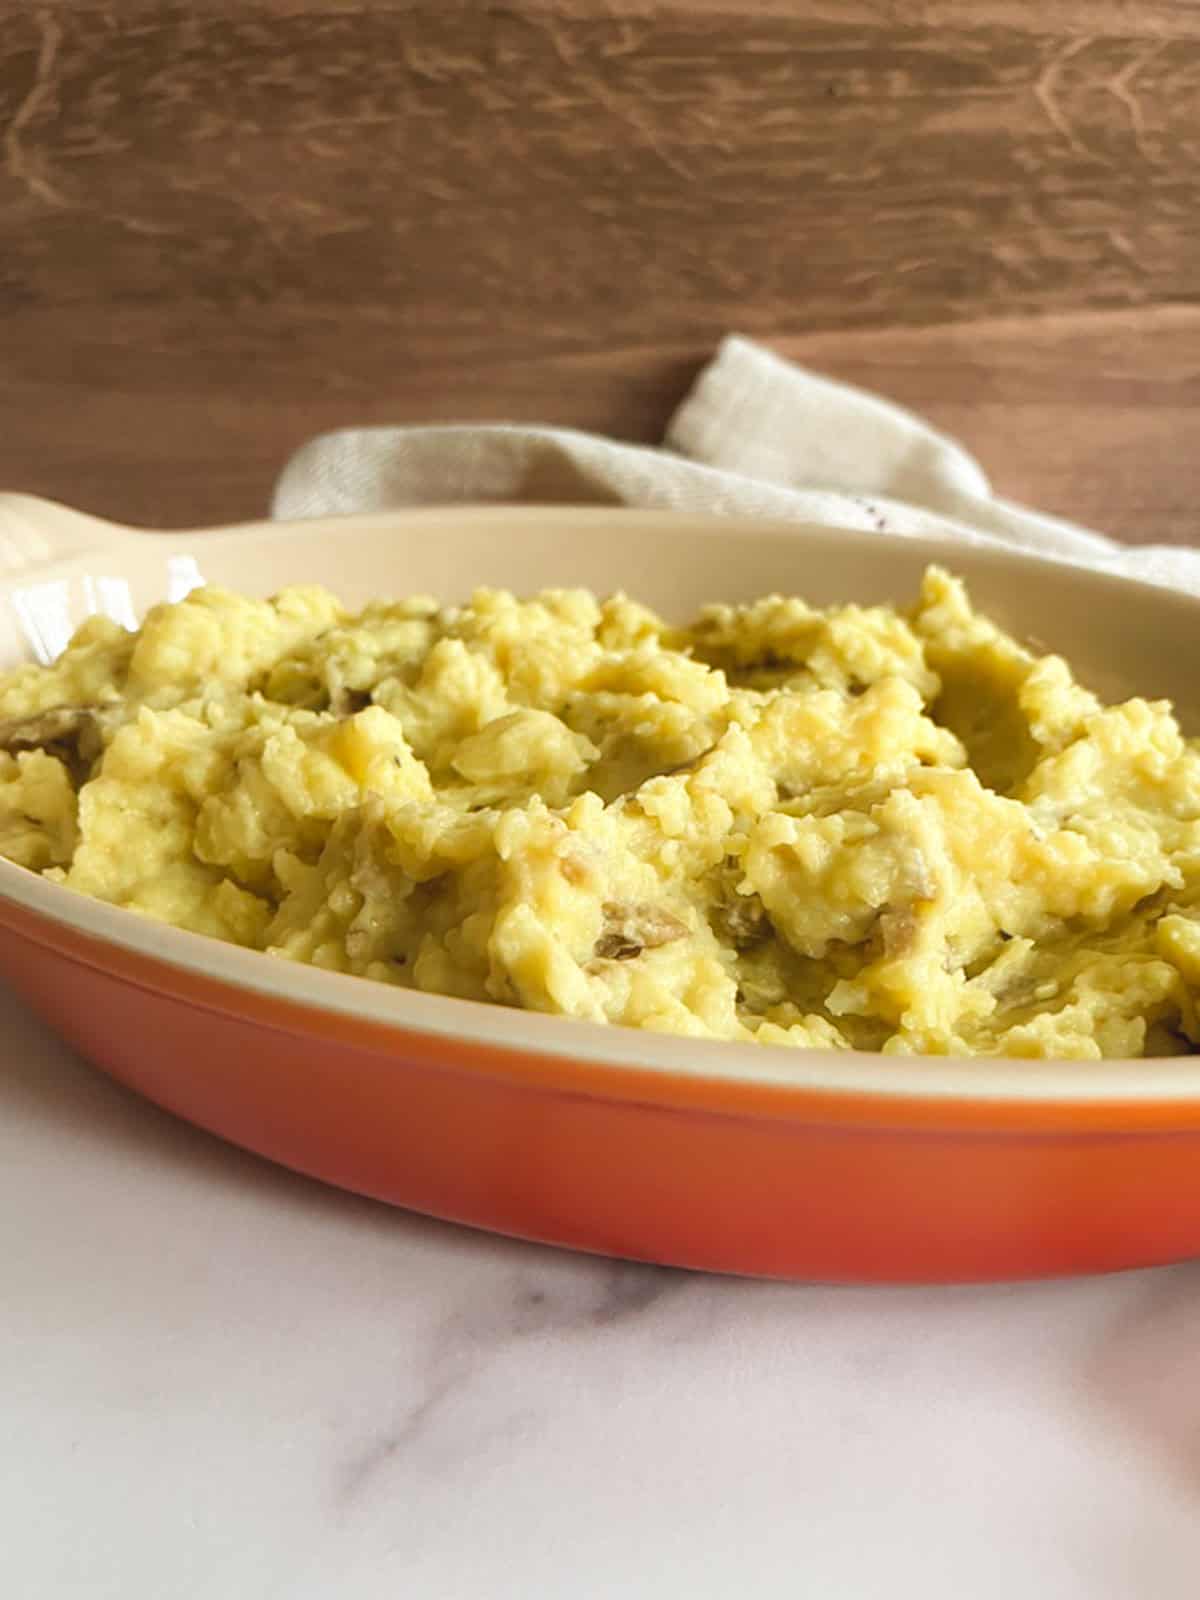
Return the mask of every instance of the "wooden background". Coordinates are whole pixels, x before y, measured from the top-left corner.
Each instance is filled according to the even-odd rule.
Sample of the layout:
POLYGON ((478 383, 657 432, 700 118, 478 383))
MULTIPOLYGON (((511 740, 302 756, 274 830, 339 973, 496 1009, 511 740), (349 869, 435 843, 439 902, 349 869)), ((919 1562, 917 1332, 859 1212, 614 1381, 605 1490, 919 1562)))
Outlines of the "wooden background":
POLYGON ((652 440, 716 338, 732 327, 915 406, 969 442, 1001 491, 1136 539, 1198 540, 1200 481, 1200 5, 1191 0, 646 0, 202 0, 0 1, 0 481, 133 521, 170 526, 261 514, 277 467, 305 436, 333 425, 397 420, 546 419, 652 440))

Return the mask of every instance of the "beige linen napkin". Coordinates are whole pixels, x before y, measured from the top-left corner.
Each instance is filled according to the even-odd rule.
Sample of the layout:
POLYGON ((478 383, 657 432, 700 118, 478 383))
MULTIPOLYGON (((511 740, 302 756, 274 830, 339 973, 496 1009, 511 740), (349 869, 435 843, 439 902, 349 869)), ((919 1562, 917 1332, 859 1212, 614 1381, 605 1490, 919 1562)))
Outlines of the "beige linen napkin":
POLYGON ((459 425, 343 430, 318 437, 302 447, 286 466, 277 484, 272 508, 275 517, 303 517, 424 504, 489 501, 574 504, 593 503, 786 517, 853 529, 1021 546, 1053 559, 1095 566, 1200 594, 1200 551, 1161 546, 1132 548, 993 496, 982 467, 960 446, 914 415, 884 400, 805 370, 738 336, 727 337, 671 421, 662 449, 643 448, 561 428, 502 425, 459 425))

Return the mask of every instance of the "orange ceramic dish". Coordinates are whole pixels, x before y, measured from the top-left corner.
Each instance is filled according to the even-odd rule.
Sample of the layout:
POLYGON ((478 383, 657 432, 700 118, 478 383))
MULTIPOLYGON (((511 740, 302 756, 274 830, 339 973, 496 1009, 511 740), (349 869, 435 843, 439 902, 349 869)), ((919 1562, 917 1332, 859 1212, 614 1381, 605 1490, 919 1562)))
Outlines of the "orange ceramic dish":
MULTIPOLYGON (((1101 1063, 926 1059, 746 1047, 622 1030, 406 991, 284 962, 158 924, 71 892, 0 860, 0 973, 88 1059, 166 1108, 247 1148, 332 1183, 445 1218, 582 1249, 720 1271, 827 1279, 934 1280, 1081 1272, 1175 1259, 1200 1251, 1200 1063, 1194 1058, 1101 1063)), ((259 595, 296 581, 324 582, 353 604, 377 594, 427 591, 458 599, 477 585, 625 587, 668 613, 785 590, 815 602, 903 600, 945 546, 787 524, 622 511, 500 508, 433 510, 167 536, 117 529, 39 501, 0 498, 0 668, 27 657, 33 638, 52 651, 89 608, 132 616, 196 577, 259 595)), ((1200 601, 990 548, 962 548, 951 557, 983 607, 1008 627, 1068 656, 1084 681, 1111 697, 1130 690, 1173 697, 1187 724, 1200 664, 1200 601)))

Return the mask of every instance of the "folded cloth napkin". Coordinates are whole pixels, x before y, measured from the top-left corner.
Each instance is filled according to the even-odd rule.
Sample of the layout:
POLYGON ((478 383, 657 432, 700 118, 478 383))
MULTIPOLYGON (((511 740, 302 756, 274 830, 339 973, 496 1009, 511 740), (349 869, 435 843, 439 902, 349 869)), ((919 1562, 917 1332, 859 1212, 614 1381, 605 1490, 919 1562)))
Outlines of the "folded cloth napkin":
POLYGON ((1021 546, 1052 559, 1097 567, 1200 594, 1200 551, 1167 546, 1129 547, 994 496, 982 468, 964 449, 916 416, 882 399, 812 373, 741 337, 726 338, 672 419, 662 449, 638 447, 568 429, 506 425, 462 425, 351 429, 319 436, 300 449, 287 464, 276 486, 272 514, 281 518, 325 515, 412 505, 466 502, 592 503, 785 517, 853 529, 1021 546))

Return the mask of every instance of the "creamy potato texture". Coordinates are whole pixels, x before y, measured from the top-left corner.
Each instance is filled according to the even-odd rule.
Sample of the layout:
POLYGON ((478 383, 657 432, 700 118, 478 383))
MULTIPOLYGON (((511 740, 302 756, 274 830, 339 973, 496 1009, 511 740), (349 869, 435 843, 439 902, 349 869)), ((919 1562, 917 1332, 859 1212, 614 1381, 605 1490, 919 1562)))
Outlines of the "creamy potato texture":
POLYGON ((1200 984, 1200 745, 1182 738, 1170 705, 1137 699, 1105 707, 1053 656, 1039 657, 973 610, 960 582, 931 569, 910 612, 850 605, 821 611, 777 595, 747 606, 712 605, 678 628, 631 599, 557 590, 526 600, 488 590, 451 609, 422 598, 373 604, 353 616, 323 589, 292 588, 264 602, 209 588, 153 610, 135 635, 102 618, 86 622, 59 661, 0 677, 0 854, 70 887, 148 916, 282 957, 410 988, 667 1032, 806 1048, 1077 1058, 1182 1052, 1200 1040, 1193 998, 1200 984))

